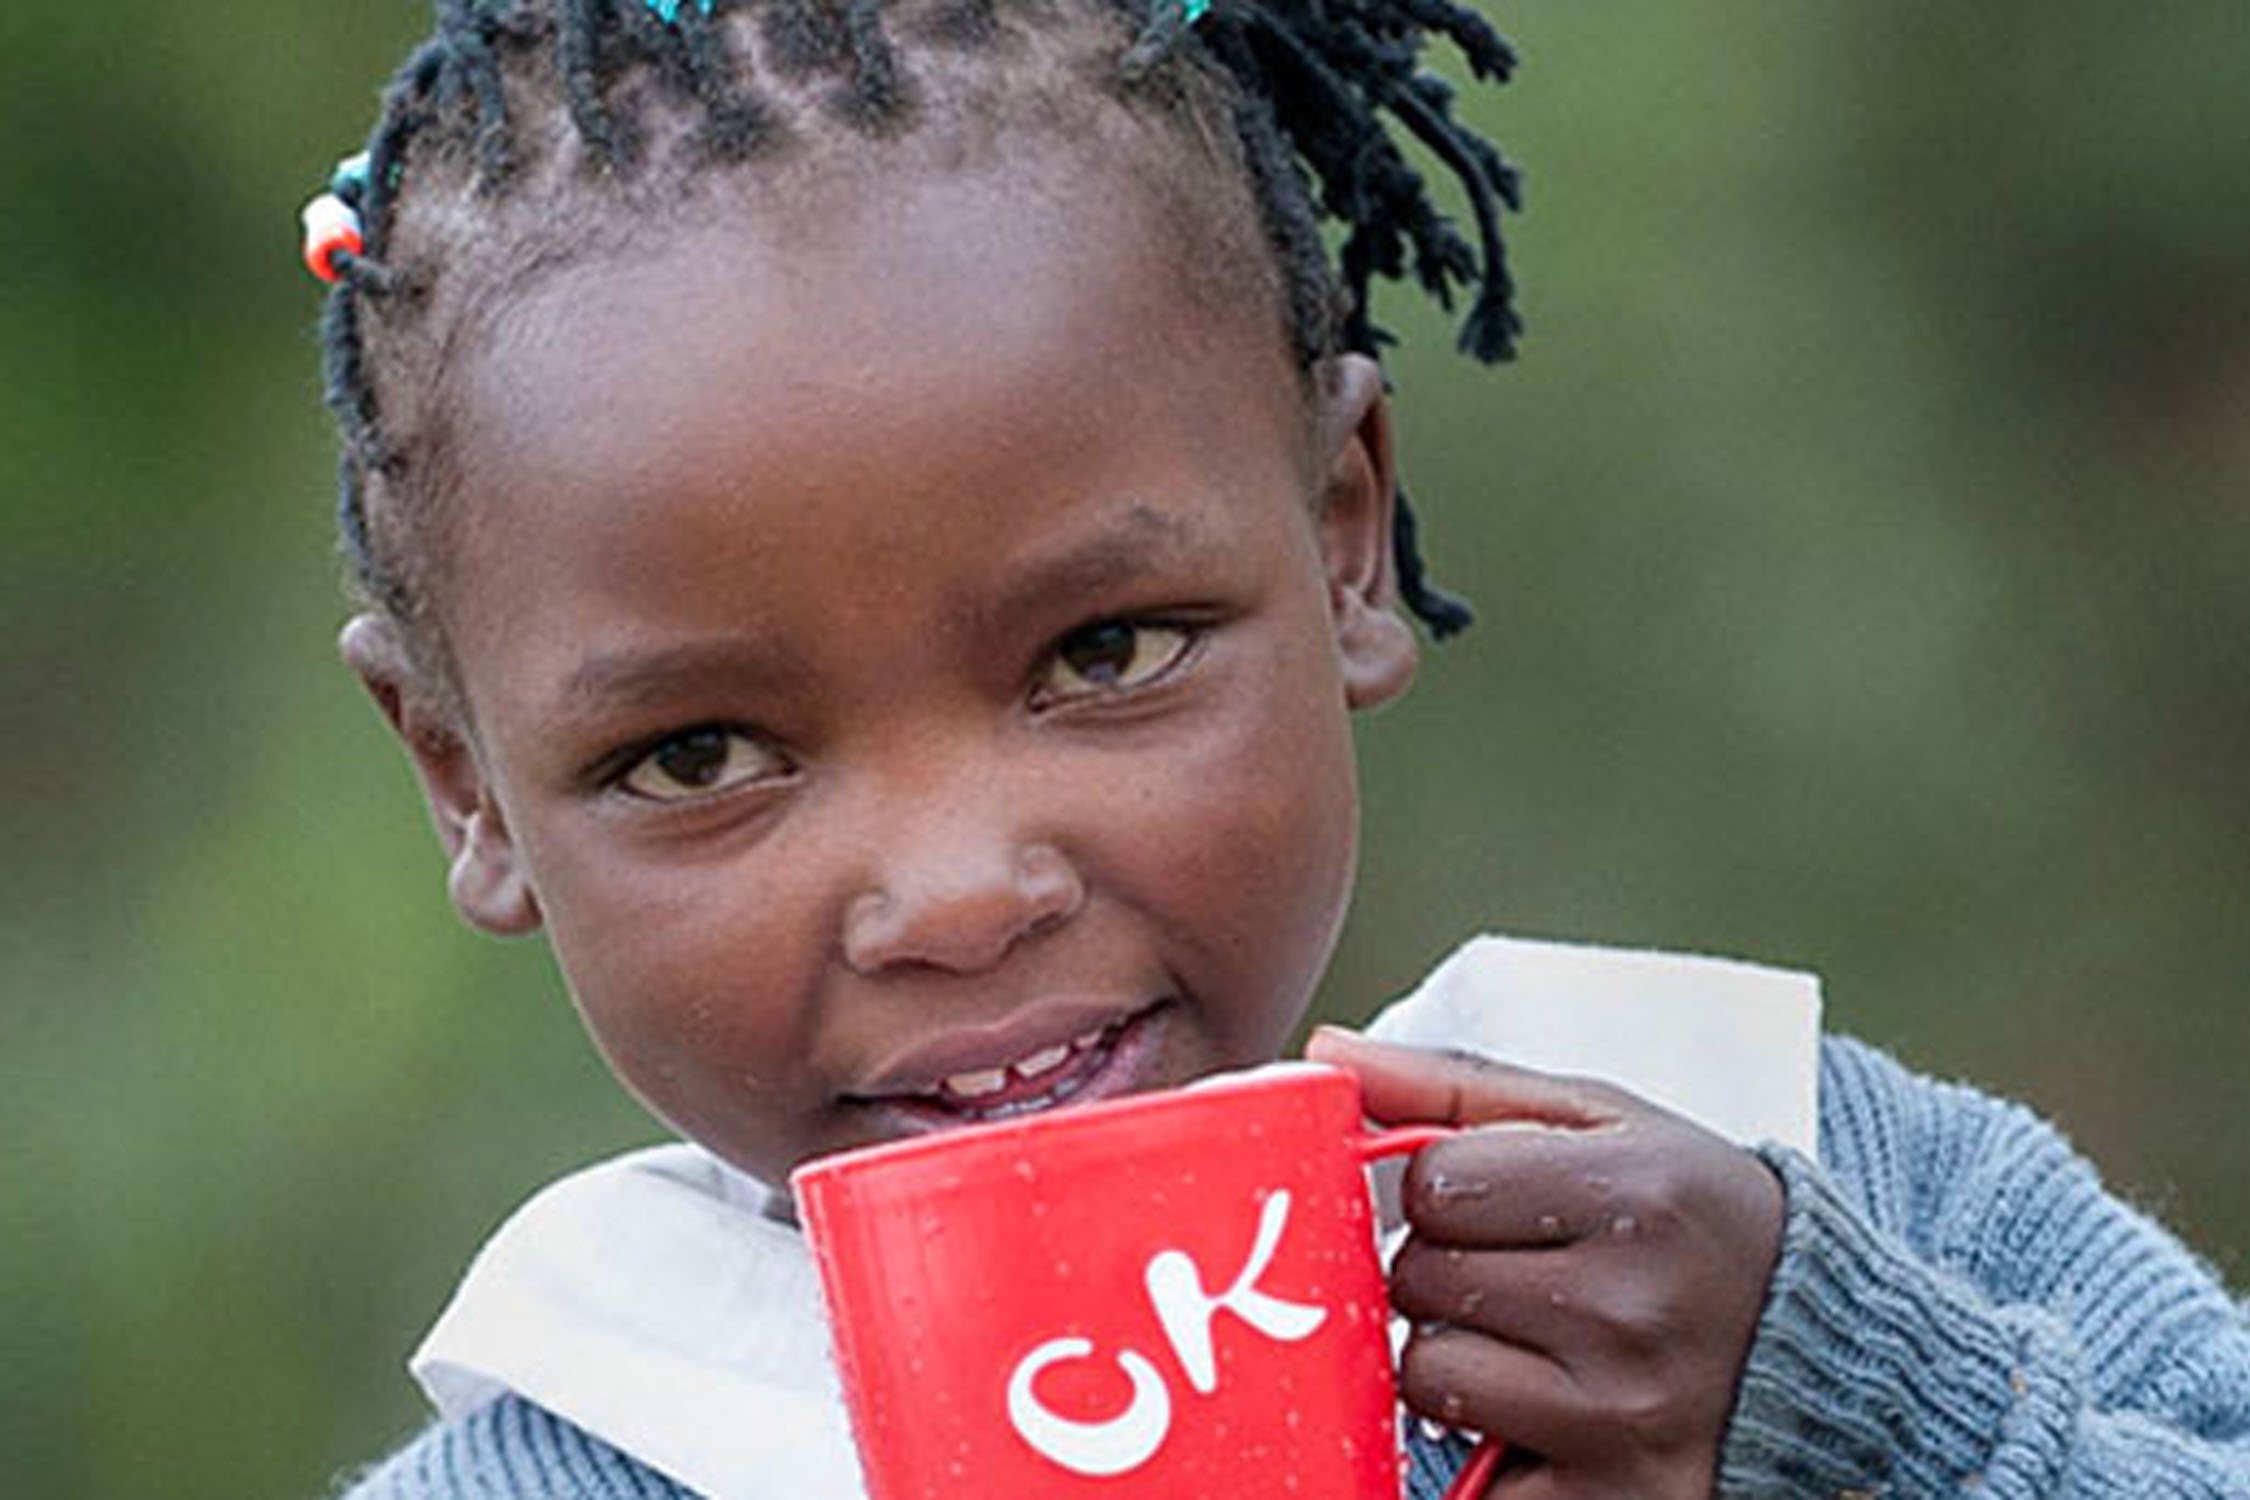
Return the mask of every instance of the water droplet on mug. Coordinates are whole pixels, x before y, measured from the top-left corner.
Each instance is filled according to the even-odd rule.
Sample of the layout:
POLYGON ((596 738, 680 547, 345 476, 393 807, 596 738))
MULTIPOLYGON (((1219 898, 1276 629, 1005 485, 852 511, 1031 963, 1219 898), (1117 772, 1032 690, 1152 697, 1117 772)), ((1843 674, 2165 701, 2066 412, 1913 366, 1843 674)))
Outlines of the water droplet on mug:
POLYGON ((1459 1312, 1465 1316, 1472 1315, 1480 1309, 1485 1300, 1486 1294, 1482 1289, 1472 1288, 1462 1294, 1459 1304, 1459 1312))
POLYGON ((1563 1225, 1559 1216, 1551 1214, 1541 1214, 1537 1221, 1538 1232, 1543 1238, 1551 1240, 1560 1239, 1563 1234, 1563 1225))
POLYGON ((1621 1215, 1612 1220, 1611 1231, 1614 1236, 1620 1238, 1631 1238, 1638 1232, 1638 1221, 1633 1215, 1621 1215))
POLYGON ((1492 1188, 1490 1182, 1482 1178, 1472 1177, 1465 1178, 1439 1172, 1430 1178, 1429 1191, 1433 1199, 1441 1203, 1456 1200, 1481 1198, 1487 1196, 1492 1188))

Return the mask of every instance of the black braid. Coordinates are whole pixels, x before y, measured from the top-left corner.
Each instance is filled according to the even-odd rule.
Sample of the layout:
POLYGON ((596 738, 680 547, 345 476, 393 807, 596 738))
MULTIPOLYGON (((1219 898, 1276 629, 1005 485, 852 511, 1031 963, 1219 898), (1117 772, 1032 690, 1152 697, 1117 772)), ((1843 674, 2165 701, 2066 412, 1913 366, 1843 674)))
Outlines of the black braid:
POLYGON ((840 14, 822 0, 777 0, 765 11, 765 37, 773 53, 775 65, 785 77, 796 78, 840 68, 849 56, 849 42, 840 14))
MULTIPOLYGON (((647 102, 627 85, 645 75, 697 121, 690 133, 701 163, 743 162, 810 121, 786 121, 753 91, 726 18, 752 9, 760 57, 778 80, 834 79, 824 110, 854 132, 877 137, 913 128, 918 101, 912 66, 886 22, 902 3, 915 6, 914 43, 989 51, 1010 24, 1037 31, 1097 12, 1121 18, 1130 36, 1117 68, 1120 88, 1172 108, 1229 118, 1283 283, 1292 342, 1304 365, 1344 350, 1376 355, 1390 338, 1373 319, 1372 284, 1410 277, 1442 307, 1469 290, 1459 347, 1484 363, 1511 358, 1520 332, 1499 218, 1521 204, 1518 177, 1488 142, 1453 119, 1451 89, 1419 61, 1430 37, 1449 40, 1476 79, 1504 82, 1516 64, 1510 47, 1477 12, 1453 0, 1221 0, 1191 25, 1181 0, 717 0, 709 16, 691 0, 666 24, 644 0, 436 0, 436 27, 385 90, 365 187, 352 193, 364 224, 365 254, 342 257, 323 327, 328 400, 343 440, 339 530, 347 562, 369 600, 405 619, 418 607, 401 551, 369 517, 370 485, 409 486, 408 447, 387 429, 369 313, 407 323, 433 272, 390 263, 399 196, 425 164, 453 156, 473 163, 473 191, 490 199, 506 194, 527 173, 518 110, 553 97, 597 174, 624 175, 649 159, 647 102), (1476 233, 1473 247, 1443 212, 1385 124, 1388 116, 1459 181, 1476 233), (1320 232, 1324 216, 1345 230, 1332 264, 1320 232)), ((1427 581, 1414 512, 1401 492, 1393 540, 1403 603, 1441 639, 1470 623, 1468 608, 1427 581)))
POLYGON ((482 168, 481 184, 494 191, 503 186, 511 172, 513 161, 501 70, 492 50, 491 19, 471 0, 438 0, 438 34, 462 65, 441 75, 439 105, 449 105, 464 88, 474 99, 477 115, 477 147, 482 168))
POLYGON ((725 161, 745 160, 764 142, 771 126, 766 108, 751 93, 735 84, 733 66, 716 26, 692 4, 681 11, 680 26, 690 86, 705 110, 702 140, 716 158, 725 161))
POLYGON ((847 115, 872 125, 896 116, 902 104, 901 84, 895 56, 880 23, 882 0, 847 0, 846 29, 852 60, 852 77, 847 115))
POLYGON ((607 0, 564 0, 559 40, 559 58, 567 103, 576 129, 596 163, 612 168, 620 166, 632 155, 632 138, 608 108, 603 96, 604 55, 608 50, 603 24, 608 7, 607 0))

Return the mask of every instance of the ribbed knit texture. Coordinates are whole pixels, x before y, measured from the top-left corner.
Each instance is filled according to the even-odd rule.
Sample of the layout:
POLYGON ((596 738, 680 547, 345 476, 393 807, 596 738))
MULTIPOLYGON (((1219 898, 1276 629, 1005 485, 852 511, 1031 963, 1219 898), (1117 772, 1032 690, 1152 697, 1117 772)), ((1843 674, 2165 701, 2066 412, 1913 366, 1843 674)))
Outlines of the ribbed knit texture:
POLYGON ((351 1485, 347 1500, 693 1500, 693 1493, 542 1408, 511 1395, 483 1407, 457 1423, 432 1425, 417 1439, 351 1485))
POLYGON ((1830 1041, 1823 1054, 1821 1169, 1784 1150, 1763 1153, 1785 1178, 1790 1204, 1784 1248, 1737 1401, 1723 1458, 1722 1496, 1989 1496, 2004 1500, 2145 1496, 2182 1500, 2250 1496, 2250 1322, 2211 1272, 2152 1221, 2104 1192, 2091 1168, 2031 1112, 1962 1087, 1920 1080, 1877 1052, 1846 1041, 1830 1041))
POLYGON ((1421 1423, 1410 1421, 1406 1425, 1404 1445, 1403 1486, 1406 1500, 1442 1500, 1447 1486, 1474 1453, 1475 1444, 1470 1438, 1457 1435, 1430 1437, 1421 1432, 1421 1423))
MULTIPOLYGON (((1833 1038, 1823 1048, 1821 1167, 1777 1147, 1763 1153, 1787 1183, 1785 1241, 1722 1452, 1721 1496, 1782 1500, 1912 1500, 1961 1494, 2001 1500, 2106 1500, 2110 1497, 2250 1500, 2250 1318, 2211 1271, 2153 1222, 2103 1191, 2093 1171, 2030 1112, 1965 1088, 1917 1078, 1874 1050, 1833 1038)), ((349 1500, 675 1500, 690 1493, 560 1419, 512 1397, 457 1423, 434 1426, 351 1488, 349 1500)), ((1408 1433, 1407 1500, 1436 1500, 1470 1450, 1461 1440, 1433 1441, 1408 1433)))
MULTIPOLYGON (((351 1481, 346 1500, 600 1500, 694 1500, 694 1494, 559 1417, 511 1394, 457 1423, 434 1425, 383 1464, 351 1481)), ((1472 1451, 1469 1442, 1459 1437, 1431 1438, 1412 1422, 1402 1424, 1406 1500, 1441 1500, 1447 1484, 1472 1451)))

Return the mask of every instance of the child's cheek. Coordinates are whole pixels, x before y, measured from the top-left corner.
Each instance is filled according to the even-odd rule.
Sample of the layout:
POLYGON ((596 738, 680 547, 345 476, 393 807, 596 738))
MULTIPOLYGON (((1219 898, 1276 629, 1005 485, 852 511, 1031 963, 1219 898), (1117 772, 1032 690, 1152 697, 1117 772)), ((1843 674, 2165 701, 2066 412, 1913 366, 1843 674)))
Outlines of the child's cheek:
MULTIPOLYGON (((1174 769, 1166 800, 1176 809, 1157 854, 1168 877, 1179 884, 1175 899, 1206 924, 1201 939, 1229 950, 1219 956, 1250 973, 1257 988, 1302 1004, 1328 959, 1348 898, 1355 860, 1357 805, 1351 742, 1340 694, 1324 694, 1318 674, 1272 670, 1248 675, 1258 690, 1236 697, 1241 710, 1174 769)), ((1296 1019, 1293 1013, 1281 1022, 1276 1040, 1296 1019)))
POLYGON ((735 1102, 767 1078, 787 1076, 786 1060, 804 1055, 811 1039, 810 996, 817 982, 804 968, 812 950, 786 936, 822 931, 795 891, 702 865, 679 867, 646 863, 603 872, 565 858, 548 884, 548 932, 574 1002, 601 1052, 628 1087, 670 1119, 682 1111, 719 1107, 697 1097, 707 1093, 735 1102))

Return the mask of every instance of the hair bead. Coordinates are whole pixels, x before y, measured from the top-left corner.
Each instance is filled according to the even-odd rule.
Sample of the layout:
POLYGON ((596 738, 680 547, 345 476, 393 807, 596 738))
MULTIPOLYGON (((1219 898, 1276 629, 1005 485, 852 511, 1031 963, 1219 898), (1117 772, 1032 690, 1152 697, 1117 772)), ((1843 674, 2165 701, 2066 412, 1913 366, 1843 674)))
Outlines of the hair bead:
POLYGON ((329 187, 330 193, 356 209, 361 203, 370 181, 372 154, 365 150, 340 161, 334 169, 329 187))
POLYGON ((303 252, 306 265, 316 277, 330 284, 336 283, 342 276, 335 263, 337 255, 359 256, 364 253, 364 237, 359 214, 333 191, 315 198, 305 206, 301 216, 304 230, 303 252))

